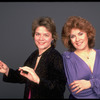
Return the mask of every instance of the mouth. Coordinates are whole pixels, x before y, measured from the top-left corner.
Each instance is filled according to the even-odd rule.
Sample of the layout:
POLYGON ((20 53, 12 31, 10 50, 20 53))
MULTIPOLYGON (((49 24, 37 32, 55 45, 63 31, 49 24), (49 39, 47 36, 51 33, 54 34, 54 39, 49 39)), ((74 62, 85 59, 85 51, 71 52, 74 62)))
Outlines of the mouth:
POLYGON ((42 42, 38 42, 39 45, 44 45, 46 43, 42 42))
POLYGON ((83 42, 79 42, 75 44, 78 45, 76 46, 80 46, 83 42))

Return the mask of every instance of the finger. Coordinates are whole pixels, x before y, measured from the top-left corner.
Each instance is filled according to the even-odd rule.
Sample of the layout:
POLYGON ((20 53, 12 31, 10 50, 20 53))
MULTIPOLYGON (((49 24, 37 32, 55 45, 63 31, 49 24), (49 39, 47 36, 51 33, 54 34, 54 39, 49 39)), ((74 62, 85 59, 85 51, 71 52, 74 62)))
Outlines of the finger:
POLYGON ((4 69, 3 64, 0 64, 0 69, 4 69))
POLYGON ((21 70, 20 74, 25 77, 28 77, 27 74, 22 71, 21 70))
POLYGON ((22 68, 23 69, 18 70, 21 71, 26 72, 30 72, 30 70, 22 68))
POLYGON ((0 63, 0 67, 2 64, 3 63, 0 63))
POLYGON ((19 68, 25 68, 30 69, 30 67, 26 66, 21 67, 19 68))
POLYGON ((80 89, 79 87, 74 87, 76 88, 72 89, 72 92, 74 92, 80 89))
POLYGON ((28 67, 21 67, 21 70, 27 71, 31 73, 34 73, 34 70, 32 68, 28 67))
POLYGON ((21 71, 22 69, 22 67, 18 67, 20 68, 17 70, 21 71))
POLYGON ((80 92, 81 91, 83 90, 80 88, 79 88, 77 92, 76 93, 76 94, 80 92))
POLYGON ((75 84, 77 84, 77 80, 75 80, 70 84, 68 85, 71 86, 75 84))
POLYGON ((26 66, 22 67, 19 67, 19 69, 25 70, 29 71, 27 70, 31 70, 31 68, 26 66))
POLYGON ((71 82, 73 83, 69 84, 69 86, 75 85, 75 82, 71 82))
POLYGON ((0 62, 1 64, 5 64, 1 61, 0 62))
POLYGON ((4 69, 3 65, 1 65, 1 69, 2 67, 4 69))
POLYGON ((78 86, 74 85, 69 88, 73 89, 78 86))
POLYGON ((20 70, 26 71, 26 74, 28 72, 29 73, 33 76, 37 75, 36 74, 35 72, 32 68, 25 66, 24 67, 20 67, 20 70))
POLYGON ((28 72, 24 70, 19 67, 19 69, 18 70, 26 74, 28 74, 28 72))
POLYGON ((2 63, 1 59, 0 62, 1 63, 2 63))
POLYGON ((2 65, 2 63, 0 63, 0 68, 2 65))
POLYGON ((28 74, 28 72, 23 70, 22 72, 26 74, 28 74))
POLYGON ((79 85, 79 84, 74 84, 69 87, 72 89, 80 86, 79 85))

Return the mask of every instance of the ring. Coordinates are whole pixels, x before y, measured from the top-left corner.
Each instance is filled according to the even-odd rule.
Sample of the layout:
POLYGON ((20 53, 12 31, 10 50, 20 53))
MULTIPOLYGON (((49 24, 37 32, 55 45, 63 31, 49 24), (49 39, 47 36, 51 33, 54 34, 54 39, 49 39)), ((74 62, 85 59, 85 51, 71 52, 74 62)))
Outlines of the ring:
POLYGON ((80 87, 78 85, 77 87, 80 89, 80 87))

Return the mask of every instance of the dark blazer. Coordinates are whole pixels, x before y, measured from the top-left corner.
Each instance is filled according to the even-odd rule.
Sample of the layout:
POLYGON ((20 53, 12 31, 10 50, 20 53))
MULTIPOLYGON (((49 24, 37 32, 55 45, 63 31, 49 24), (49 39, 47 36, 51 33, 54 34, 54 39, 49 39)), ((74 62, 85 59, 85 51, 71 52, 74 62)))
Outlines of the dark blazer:
MULTIPOLYGON (((63 60, 61 55, 57 50, 52 47, 49 48, 49 49, 44 52, 37 66, 37 67, 36 71, 35 71, 40 78, 40 83, 38 84, 35 83, 20 75, 18 70, 14 71, 14 70, 10 68, 9 73, 7 78, 4 74, 3 79, 5 82, 20 83, 25 83, 24 99, 28 99, 29 89, 31 89, 31 93, 32 93, 31 99, 36 98, 64 98, 64 94, 66 82, 66 78, 65 76, 63 64, 63 60)), ((24 66, 28 66, 34 68, 36 61, 36 60, 38 56, 38 50, 35 50, 28 58, 24 64, 24 66)))

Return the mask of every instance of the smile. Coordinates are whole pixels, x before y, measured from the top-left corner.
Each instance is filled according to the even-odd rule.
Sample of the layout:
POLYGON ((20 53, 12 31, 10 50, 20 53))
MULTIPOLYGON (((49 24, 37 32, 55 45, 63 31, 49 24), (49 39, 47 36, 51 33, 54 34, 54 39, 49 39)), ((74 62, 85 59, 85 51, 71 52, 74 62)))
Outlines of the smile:
POLYGON ((41 42, 37 42, 41 45, 46 44, 43 42, 44 43, 41 42))
POLYGON ((75 44, 78 45, 76 46, 80 46, 83 42, 80 42, 75 44))

